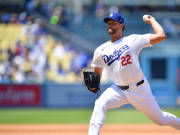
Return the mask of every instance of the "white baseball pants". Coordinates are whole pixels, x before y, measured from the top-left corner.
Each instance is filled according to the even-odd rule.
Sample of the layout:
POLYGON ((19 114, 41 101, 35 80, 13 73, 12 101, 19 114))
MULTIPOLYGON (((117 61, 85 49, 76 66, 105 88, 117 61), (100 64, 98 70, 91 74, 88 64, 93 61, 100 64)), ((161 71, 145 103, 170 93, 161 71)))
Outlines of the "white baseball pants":
POLYGON ((99 135, 100 130, 104 122, 105 116, 106 116, 106 112, 108 109, 117 108, 129 103, 135 107, 138 110, 147 116, 151 120, 159 125, 167 125, 179 130, 180 130, 180 119, 175 116, 175 115, 165 112, 162 111, 159 106, 155 100, 154 96, 152 94, 151 89, 147 80, 145 78, 145 82, 139 86, 134 88, 130 88, 129 90, 121 91, 120 88, 115 85, 114 84, 105 90, 101 96, 97 99, 95 103, 94 110, 91 117, 88 134, 91 135, 99 135))

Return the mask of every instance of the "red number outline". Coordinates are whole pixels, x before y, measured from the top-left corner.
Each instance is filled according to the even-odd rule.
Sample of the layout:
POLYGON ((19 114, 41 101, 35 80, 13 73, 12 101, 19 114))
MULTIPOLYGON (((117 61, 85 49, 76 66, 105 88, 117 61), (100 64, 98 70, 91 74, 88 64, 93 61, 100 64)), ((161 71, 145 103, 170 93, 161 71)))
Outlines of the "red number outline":
POLYGON ((122 66, 126 66, 127 65, 126 61, 126 57, 122 56, 121 59, 122 61, 121 62, 122 66))
POLYGON ((128 53, 126 56, 127 64, 131 64, 133 62, 130 61, 131 57, 128 53))
POLYGON ((125 66, 132 63, 131 60, 130 62, 131 57, 128 53, 126 56, 122 56, 121 58, 121 62, 122 66, 125 66))

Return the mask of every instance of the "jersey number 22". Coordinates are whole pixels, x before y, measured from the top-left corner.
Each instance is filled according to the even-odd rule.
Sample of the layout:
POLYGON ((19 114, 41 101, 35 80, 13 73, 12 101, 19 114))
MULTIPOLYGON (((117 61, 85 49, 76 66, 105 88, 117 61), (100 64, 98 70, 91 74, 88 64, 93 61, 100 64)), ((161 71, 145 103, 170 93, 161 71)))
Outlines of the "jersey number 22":
POLYGON ((125 66, 132 63, 131 61, 131 57, 128 53, 126 56, 122 56, 121 58, 121 62, 122 66, 125 66))

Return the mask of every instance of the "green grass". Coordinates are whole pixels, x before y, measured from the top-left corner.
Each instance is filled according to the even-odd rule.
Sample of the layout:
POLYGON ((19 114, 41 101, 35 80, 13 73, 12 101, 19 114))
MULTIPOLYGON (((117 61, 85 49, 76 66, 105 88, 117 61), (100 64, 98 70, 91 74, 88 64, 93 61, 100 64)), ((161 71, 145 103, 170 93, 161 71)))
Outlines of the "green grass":
MULTIPOLYGON (((143 124, 147 123, 148 124, 153 123, 152 121, 143 114, 138 111, 134 109, 120 109, 118 110, 112 110, 108 112, 107 111, 107 116, 105 122, 108 123, 115 123, 132 124, 143 124)), ((170 112, 177 116, 178 117, 180 117, 180 109, 163 109, 163 111, 170 112)))
POLYGON ((0 123, 20 123, 18 124, 25 123, 64 123, 87 123, 90 118, 92 110, 82 109, 65 109, 67 110, 61 109, 10 109, 2 110, 1 108, 0 113, 0 123))
MULTIPOLYGON (((61 123, 65 124, 78 123, 89 123, 90 117, 91 117, 92 109, 0 109, 0 124, 38 124, 61 123)), ((136 110, 134 109, 121 109, 123 108, 115 110, 108 111, 106 116, 105 123, 124 123, 122 124, 135 123, 139 124, 148 123, 152 123, 148 118, 136 110)), ((164 110, 172 113, 179 117, 180 117, 180 109, 162 109, 164 110)))

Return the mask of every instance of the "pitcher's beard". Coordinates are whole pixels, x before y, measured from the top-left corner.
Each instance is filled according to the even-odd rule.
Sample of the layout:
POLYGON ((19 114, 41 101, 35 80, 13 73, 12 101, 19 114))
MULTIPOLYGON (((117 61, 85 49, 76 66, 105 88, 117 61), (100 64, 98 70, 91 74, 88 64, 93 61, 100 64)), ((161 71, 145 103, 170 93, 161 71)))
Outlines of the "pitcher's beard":
POLYGON ((108 31, 109 35, 113 35, 119 30, 115 29, 117 30, 110 28, 106 31, 108 31))

